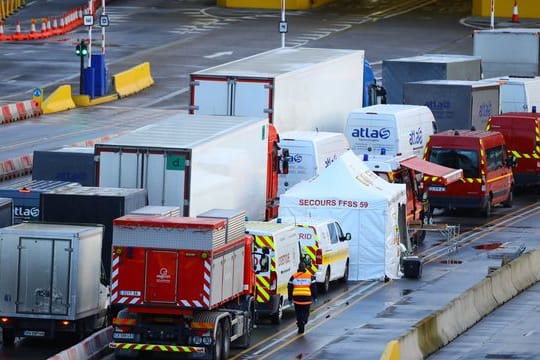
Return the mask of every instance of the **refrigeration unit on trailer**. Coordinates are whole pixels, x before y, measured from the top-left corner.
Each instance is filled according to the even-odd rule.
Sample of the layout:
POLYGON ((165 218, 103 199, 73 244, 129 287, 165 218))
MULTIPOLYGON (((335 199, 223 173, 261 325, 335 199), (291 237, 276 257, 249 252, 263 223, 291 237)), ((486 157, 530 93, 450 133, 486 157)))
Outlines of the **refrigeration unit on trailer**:
POLYGON ((288 173, 279 173, 278 180, 278 192, 280 195, 299 182, 316 176, 342 154, 349 149, 348 141, 342 132, 295 131, 280 133, 279 147, 287 149, 288 153, 288 173))
POLYGON ((99 186, 107 186, 148 189, 148 205, 165 206, 179 206, 183 216, 194 216, 214 208, 226 208, 245 209, 250 219, 261 220, 265 218, 266 200, 268 138, 268 123, 266 119, 245 117, 213 116, 180 114, 159 122, 154 123, 104 143, 96 144, 95 148, 98 161, 98 178, 99 186))
MULTIPOLYGON (((244 347, 249 347, 254 320, 254 304, 255 282, 252 257, 253 240, 251 235, 245 234, 245 218, 233 217, 229 219, 141 215, 128 215, 114 220, 113 273, 111 299, 113 304, 125 306, 113 320, 112 348, 117 356, 129 356, 152 351, 198 354, 213 359, 227 359, 232 344, 244 347)), ((258 261, 269 261, 267 254, 262 254, 258 261)))
POLYGON ((427 140, 435 131, 437 126, 435 119, 430 109, 426 106, 394 104, 381 104, 353 110, 348 116, 344 132, 352 151, 359 156, 384 155, 393 156, 414 154, 421 157, 427 140))
POLYGON ((217 66, 195 72, 190 75, 191 96, 190 101, 190 110, 191 114, 246 116, 266 117, 280 132, 298 130, 342 131, 347 114, 352 109, 361 107, 363 99, 364 50, 310 48, 279 48, 217 66))
POLYGON ((483 78, 487 78, 512 75, 515 76, 536 76, 540 75, 540 29, 534 28, 499 28, 495 29, 475 30, 473 33, 473 54, 482 58, 482 64, 483 78))
POLYGON ((254 237, 255 272, 256 276, 256 286, 255 309, 258 320, 268 317, 273 324, 280 324, 283 314, 283 309, 288 307, 288 294, 287 287, 289 279, 296 271, 301 258, 297 233, 294 225, 273 222, 247 221, 245 230, 254 237), (259 262, 258 258, 266 259, 265 255, 269 258, 269 262, 259 262))
POLYGON ((0 229, 0 294, 1 300, 0 315, 4 346, 13 346, 16 337, 54 338, 61 334, 69 333, 81 338, 105 326, 110 303, 110 295, 108 286, 101 282, 101 252, 103 229, 99 226, 38 223, 24 223, 0 229))
POLYGON ((490 116, 499 114, 500 85, 495 82, 452 80, 426 80, 428 81, 411 82, 404 84, 404 103, 428 106, 436 119, 438 131, 457 129, 484 129, 490 116))

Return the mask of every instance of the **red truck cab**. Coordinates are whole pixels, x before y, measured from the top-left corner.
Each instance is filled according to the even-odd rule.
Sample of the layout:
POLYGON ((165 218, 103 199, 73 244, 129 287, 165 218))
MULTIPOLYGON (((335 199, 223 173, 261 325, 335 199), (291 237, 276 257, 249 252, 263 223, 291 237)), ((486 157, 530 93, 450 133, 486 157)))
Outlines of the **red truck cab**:
POLYGON ((486 130, 499 131, 504 136, 508 149, 517 160, 517 164, 514 170, 514 174, 516 185, 521 186, 536 185, 540 185, 540 114, 533 112, 513 112, 491 117, 488 121, 486 130))
POLYGON ((424 176, 424 188, 428 193, 430 201, 432 207, 451 209, 458 208, 480 208, 484 216, 489 216, 494 205, 502 204, 507 207, 511 206, 513 198, 514 177, 512 173, 513 157, 508 155, 505 140, 500 132, 468 130, 448 130, 431 136, 425 148, 424 159, 437 164, 457 169, 462 169, 464 178, 454 183, 443 185, 436 177, 424 176))

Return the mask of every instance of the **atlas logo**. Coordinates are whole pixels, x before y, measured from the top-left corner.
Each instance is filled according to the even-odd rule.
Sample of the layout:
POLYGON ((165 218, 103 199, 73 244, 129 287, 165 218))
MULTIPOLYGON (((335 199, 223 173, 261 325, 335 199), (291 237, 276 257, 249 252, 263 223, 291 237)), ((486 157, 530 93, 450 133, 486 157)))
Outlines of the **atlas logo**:
POLYGON ((375 129, 371 129, 367 127, 363 127, 365 128, 353 129, 352 134, 351 134, 353 138, 357 138, 378 139, 388 139, 390 136, 390 129, 386 128, 375 129))
POLYGON ((33 218, 38 218, 40 213, 39 208, 35 207, 19 206, 15 206, 14 209, 14 216, 18 218, 28 219, 33 218))
POLYGON ((423 137, 422 130, 421 128, 417 128, 419 129, 409 131, 409 144, 412 145, 416 145, 423 144, 423 137))
POLYGON ((291 154, 288 158, 288 162, 291 163, 301 163, 303 158, 301 154, 291 154))

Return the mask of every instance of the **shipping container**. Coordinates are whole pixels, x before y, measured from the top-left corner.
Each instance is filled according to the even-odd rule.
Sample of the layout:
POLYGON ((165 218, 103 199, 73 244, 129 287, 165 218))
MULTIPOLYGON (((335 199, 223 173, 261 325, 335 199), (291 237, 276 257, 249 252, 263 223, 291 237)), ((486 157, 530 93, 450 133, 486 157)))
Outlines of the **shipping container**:
POLYGON ((0 198, 0 228, 8 226, 13 225, 13 203, 12 199, 8 198, 0 198))
POLYGON ((280 132, 298 130, 342 131, 349 111, 362 106, 363 90, 364 50, 356 50, 312 48, 279 48, 231 62, 195 72, 190 75, 191 89, 190 112, 194 114, 207 115, 255 116, 267 118, 280 132))
POLYGON ((383 60, 382 67, 382 77, 383 85, 387 93, 387 103, 392 104, 399 104, 403 103, 403 84, 410 82, 428 80, 481 80, 481 58, 477 56, 446 54, 427 54, 424 55, 402 58, 383 60))
POLYGON ((71 182, 48 180, 34 180, 26 179, 1 187, 0 188, 0 197, 11 198, 13 202, 13 223, 16 224, 26 221, 39 221, 42 217, 40 211, 41 193, 54 189, 63 188, 80 187, 80 184, 71 182))
POLYGON ((430 80, 426 81, 411 82, 404 84, 404 103, 408 104, 423 105, 429 107, 435 117, 438 131, 457 129, 484 129, 490 116, 499 114, 499 84, 494 82, 447 80, 430 80))
POLYGON ((51 180, 75 182, 79 183, 84 186, 96 186, 96 163, 94 160, 94 147, 66 147, 54 150, 34 151, 33 156, 32 180, 51 180))
POLYGON ((87 223, 104 225, 102 259, 107 279, 109 279, 111 266, 112 236, 112 224, 114 219, 127 214, 146 205, 147 201, 147 192, 143 189, 92 187, 81 187, 67 187, 44 192, 41 199, 41 212, 44 221, 67 223, 87 223))
POLYGON ((38 223, 24 223, 0 229, 0 273, 10 275, 0 277, 0 292, 2 296, 2 305, 0 311, 4 345, 12 346, 15 337, 55 338, 58 333, 72 333, 84 336, 104 326, 109 305, 108 286, 100 283, 102 266, 99 255, 102 249, 103 227, 98 225, 92 226, 38 223))
POLYGON ((205 211, 215 208, 245 209, 250 219, 261 220, 265 218, 268 141, 268 122, 263 118, 194 115, 180 114, 102 143, 95 146, 98 159, 98 172, 99 186, 139 188, 148 189, 148 205, 165 206, 180 206, 182 216, 195 216, 205 211))
POLYGON ((499 28, 491 30, 475 30, 473 33, 473 53, 482 59, 482 64, 483 78, 488 78, 500 76, 538 76, 540 68, 540 29, 534 28, 499 28))

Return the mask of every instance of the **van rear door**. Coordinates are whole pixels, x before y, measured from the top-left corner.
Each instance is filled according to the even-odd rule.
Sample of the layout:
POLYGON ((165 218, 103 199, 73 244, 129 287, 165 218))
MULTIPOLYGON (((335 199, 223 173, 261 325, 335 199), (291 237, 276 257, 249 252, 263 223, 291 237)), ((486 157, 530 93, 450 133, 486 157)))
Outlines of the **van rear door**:
POLYGON ((298 238, 301 248, 301 256, 307 255, 311 262, 311 266, 307 266, 309 271, 313 276, 317 272, 319 267, 317 263, 317 251, 319 248, 319 241, 317 232, 315 227, 307 225, 297 225, 297 232, 298 238))

